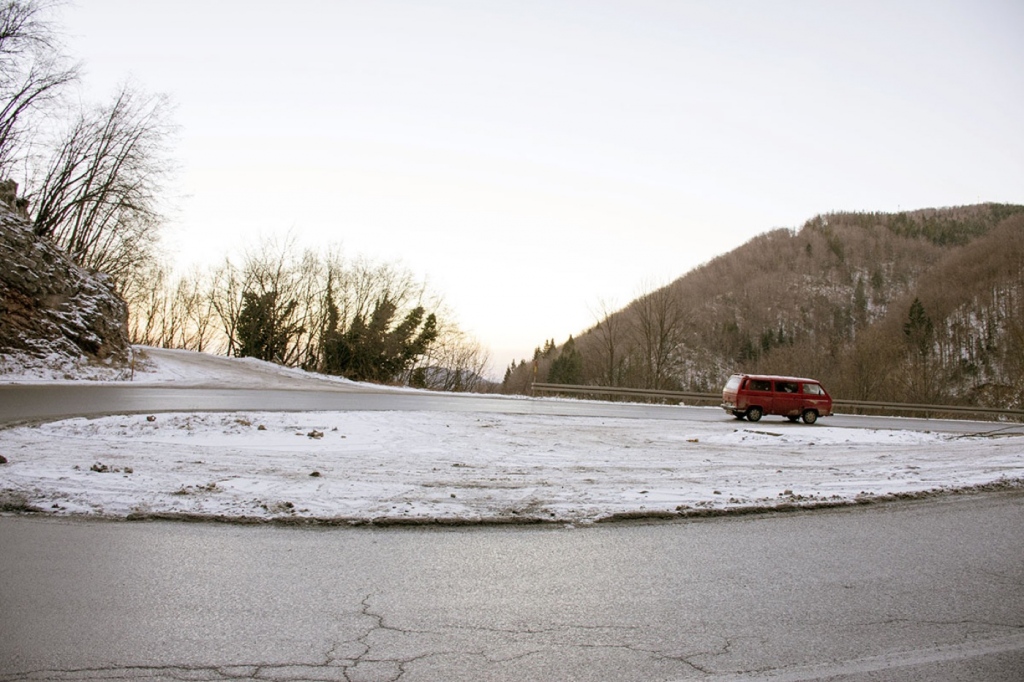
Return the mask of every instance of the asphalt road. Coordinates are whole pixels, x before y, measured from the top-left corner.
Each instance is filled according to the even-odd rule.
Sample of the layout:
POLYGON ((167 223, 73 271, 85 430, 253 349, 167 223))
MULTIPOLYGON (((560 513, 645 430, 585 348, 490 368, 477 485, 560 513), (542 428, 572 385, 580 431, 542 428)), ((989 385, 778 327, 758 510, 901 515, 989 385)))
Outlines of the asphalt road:
POLYGON ((508 527, 445 529, 306 528, 80 521, 0 516, 0 680, 423 680, 774 681, 975 680, 1021 682, 1024 672, 1024 495, 1001 493, 818 512, 582 528, 508 527))
MULTIPOLYGON (((577 528, 504 527, 451 529, 295 528, 89 521, 0 516, 0 681, 47 680, 473 680, 749 680, 860 682, 883 680, 1024 681, 1024 494, 998 493, 816 512, 577 528)), ((350 386, 283 382, 278 387, 74 385, 0 386, 0 425, 75 415, 162 411, 415 409, 714 420, 732 420, 718 409, 357 390, 350 386)), ((983 432, 1010 428, 992 423, 836 416, 819 423, 834 426, 983 432)))
MULTIPOLYGON (((194 411, 228 411, 409 410, 505 413, 711 421, 736 421, 718 408, 534 398, 371 389, 344 384, 320 385, 310 389, 308 383, 288 388, 220 388, 166 385, 52 384, 0 385, 0 425, 73 416, 95 416, 109 414, 194 411)), ((969 433, 1024 433, 1024 424, 957 420, 945 420, 846 415, 837 415, 820 420, 820 425, 850 428, 888 428, 969 433)), ((766 416, 764 424, 782 418, 766 416)))

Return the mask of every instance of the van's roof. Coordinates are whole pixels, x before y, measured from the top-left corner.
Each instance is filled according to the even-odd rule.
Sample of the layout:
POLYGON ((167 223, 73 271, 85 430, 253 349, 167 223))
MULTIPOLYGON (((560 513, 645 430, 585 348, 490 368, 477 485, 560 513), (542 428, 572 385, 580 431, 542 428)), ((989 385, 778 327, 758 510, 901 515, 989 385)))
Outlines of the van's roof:
POLYGON ((821 382, 815 379, 799 377, 778 375, 754 374, 737 373, 732 376, 743 376, 760 380, 773 380, 782 381, 805 382, 821 384, 819 383, 821 382))

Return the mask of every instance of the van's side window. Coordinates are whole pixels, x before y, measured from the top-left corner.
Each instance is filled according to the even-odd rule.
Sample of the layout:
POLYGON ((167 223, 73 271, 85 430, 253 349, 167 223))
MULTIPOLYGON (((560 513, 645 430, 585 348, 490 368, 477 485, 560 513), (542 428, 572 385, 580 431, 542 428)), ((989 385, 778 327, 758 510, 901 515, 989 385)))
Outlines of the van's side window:
POLYGON ((819 395, 823 395, 824 392, 821 386, 817 384, 807 383, 803 383, 803 394, 819 395))
POLYGON ((750 379, 747 385, 747 389, 751 391, 758 391, 771 392, 771 382, 766 380, 760 380, 750 379))
POLYGON ((794 382, 776 382, 776 389, 778 392, 789 393, 797 393, 798 388, 798 384, 794 382))

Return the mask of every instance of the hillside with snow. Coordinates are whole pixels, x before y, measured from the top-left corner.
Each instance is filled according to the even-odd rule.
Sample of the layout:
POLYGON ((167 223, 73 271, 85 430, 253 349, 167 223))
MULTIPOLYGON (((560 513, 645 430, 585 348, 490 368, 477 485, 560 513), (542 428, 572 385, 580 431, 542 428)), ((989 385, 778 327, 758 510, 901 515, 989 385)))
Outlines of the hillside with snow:
MULTIPOLYGON (((590 330, 575 330, 572 342, 550 340, 537 350, 537 381, 707 392, 716 390, 733 371, 811 376, 823 381, 833 394, 850 400, 971 405, 1007 408, 1024 407, 1024 205, 981 204, 972 206, 893 213, 833 213, 816 216, 798 229, 773 229, 687 273, 666 286, 647 292, 620 310, 605 312, 590 330)), ((510 371, 505 389, 522 390, 535 378, 534 358, 510 371)))

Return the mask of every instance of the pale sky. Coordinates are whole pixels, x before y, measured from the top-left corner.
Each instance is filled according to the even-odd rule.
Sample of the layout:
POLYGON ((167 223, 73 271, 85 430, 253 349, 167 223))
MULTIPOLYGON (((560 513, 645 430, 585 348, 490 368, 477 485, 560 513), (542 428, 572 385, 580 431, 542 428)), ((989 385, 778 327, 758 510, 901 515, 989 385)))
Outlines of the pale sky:
POLYGON ((1019 0, 920 1, 582 1, 74 0, 59 14, 69 54, 83 62, 85 97, 107 101, 118 83, 130 77, 147 91, 165 93, 176 103, 176 201, 167 241, 180 266, 213 264, 264 237, 292 232, 303 245, 340 244, 346 254, 402 263, 442 295, 464 328, 490 351, 495 376, 551 337, 559 343, 592 325, 603 302, 619 308, 644 290, 664 283, 774 227, 797 227, 820 212, 893 211, 984 202, 1024 202, 1024 3, 1019 0))

